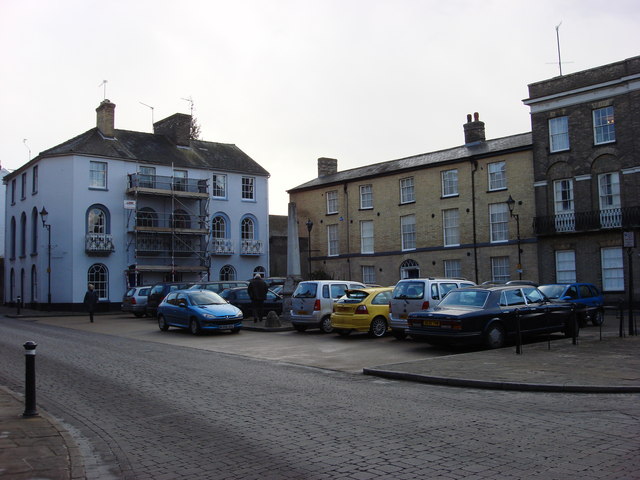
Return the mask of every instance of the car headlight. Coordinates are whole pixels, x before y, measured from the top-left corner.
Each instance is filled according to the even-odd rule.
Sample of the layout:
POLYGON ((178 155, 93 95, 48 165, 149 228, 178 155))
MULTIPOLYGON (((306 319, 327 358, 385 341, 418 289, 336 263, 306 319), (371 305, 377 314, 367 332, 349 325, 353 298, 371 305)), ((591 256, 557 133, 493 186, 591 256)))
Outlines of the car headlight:
POLYGON ((208 319, 214 319, 215 317, 216 316, 211 314, 205 313, 203 313, 202 316, 203 318, 208 319))

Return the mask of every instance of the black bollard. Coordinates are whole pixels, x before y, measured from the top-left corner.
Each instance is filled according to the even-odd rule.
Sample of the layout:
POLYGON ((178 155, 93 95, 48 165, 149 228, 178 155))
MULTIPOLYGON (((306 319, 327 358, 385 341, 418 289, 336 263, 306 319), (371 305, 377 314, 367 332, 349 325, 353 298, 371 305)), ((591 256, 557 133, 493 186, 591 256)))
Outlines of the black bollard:
POLYGON ((25 375, 25 410, 22 417, 30 417, 39 415, 36 409, 36 394, 35 371, 35 359, 37 343, 29 341, 23 345, 25 349, 25 362, 26 366, 25 375))
POLYGON ((522 354, 522 338, 521 331, 520 314, 519 309, 515 309, 516 321, 516 354, 522 354))
POLYGON ((17 315, 20 315, 21 307, 21 298, 19 295, 17 298, 17 315))

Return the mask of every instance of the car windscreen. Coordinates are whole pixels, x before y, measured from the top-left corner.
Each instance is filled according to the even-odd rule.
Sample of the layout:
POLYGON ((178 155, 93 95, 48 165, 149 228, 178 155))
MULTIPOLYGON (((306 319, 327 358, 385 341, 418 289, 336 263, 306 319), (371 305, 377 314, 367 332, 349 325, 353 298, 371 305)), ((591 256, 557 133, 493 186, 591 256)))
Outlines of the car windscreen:
POLYGON ((408 281, 404 282, 399 282, 396 286, 393 292, 393 299, 422 299, 424 295, 424 282, 420 281, 408 281))
POLYGON ((223 304, 226 304, 226 301, 217 294, 213 292, 207 291, 197 291, 199 292, 190 293, 189 297, 192 304, 197 305, 223 304))
POLYGON ((563 293, 566 287, 565 285, 543 285, 537 288, 547 297, 551 299, 558 299, 563 293))
POLYGON ((338 303, 359 303, 368 297, 369 293, 359 290, 347 290, 344 295, 338 301, 338 303))
POLYGON ((466 307, 481 308, 484 306, 489 295, 489 291, 469 290, 451 290, 445 297, 438 306, 439 308, 460 307, 466 307))
POLYGON ((315 298, 316 296, 318 284, 314 282, 301 282, 297 287, 293 295, 294 298, 315 298))

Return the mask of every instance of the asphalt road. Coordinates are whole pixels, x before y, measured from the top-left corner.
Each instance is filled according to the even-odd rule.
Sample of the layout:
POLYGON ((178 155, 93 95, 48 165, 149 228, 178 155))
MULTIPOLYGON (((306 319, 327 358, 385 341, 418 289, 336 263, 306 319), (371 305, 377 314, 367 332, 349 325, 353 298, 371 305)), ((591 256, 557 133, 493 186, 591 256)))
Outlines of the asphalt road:
POLYGON ((345 350, 382 348, 402 357, 404 348, 418 348, 413 354, 425 355, 424 347, 395 342, 310 335, 249 333, 195 337, 176 331, 166 335, 147 329, 149 335, 157 335, 153 341, 140 338, 141 333, 114 335, 72 328, 0 318, 0 383, 21 392, 24 373, 24 341, 37 341, 38 404, 64 422, 80 442, 89 479, 308 479, 433 478, 452 479, 519 478, 559 479, 640 478, 639 442, 640 396, 501 392, 443 387, 383 380, 354 373, 357 363, 341 368, 306 365, 296 346, 288 354, 283 344, 297 341, 319 343, 309 356, 321 351, 326 357, 345 355, 345 350), (247 355, 253 341, 256 355, 247 355), (231 351, 236 337, 238 351, 231 351))

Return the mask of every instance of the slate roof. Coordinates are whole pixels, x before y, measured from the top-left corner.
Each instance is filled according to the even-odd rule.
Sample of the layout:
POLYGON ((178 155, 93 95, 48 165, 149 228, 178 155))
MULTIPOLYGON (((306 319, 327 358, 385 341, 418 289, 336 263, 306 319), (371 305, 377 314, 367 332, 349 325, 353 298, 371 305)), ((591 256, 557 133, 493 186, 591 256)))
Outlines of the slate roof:
POLYGON ((530 132, 511 136, 488 140, 474 144, 456 147, 449 149, 422 154, 395 160, 387 161, 355 168, 316 178, 310 181, 288 190, 288 193, 311 189, 321 186, 345 183, 345 182, 393 174, 403 171, 414 170, 438 164, 467 160, 473 157, 479 158, 529 149, 532 147, 532 136, 530 132))
MULTIPOLYGON (((196 168, 248 174, 262 176, 270 176, 269 172, 261 166, 235 145, 196 140, 190 140, 190 147, 178 147, 166 136, 149 133, 115 129, 114 139, 104 138, 98 129, 94 127, 86 132, 40 153, 33 161, 49 156, 76 154, 127 160, 152 165, 163 165, 181 168, 196 168)), ((27 165, 13 172, 11 176, 15 175, 27 165)))

